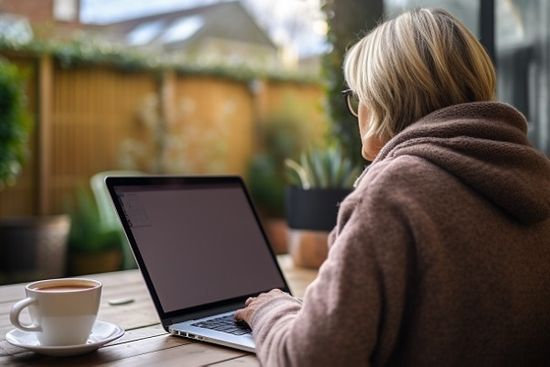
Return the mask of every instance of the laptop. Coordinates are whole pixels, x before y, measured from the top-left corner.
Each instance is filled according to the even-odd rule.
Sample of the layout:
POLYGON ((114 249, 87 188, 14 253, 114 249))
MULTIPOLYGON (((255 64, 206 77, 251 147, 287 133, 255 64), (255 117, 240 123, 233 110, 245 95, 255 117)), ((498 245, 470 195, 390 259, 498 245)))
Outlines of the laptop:
POLYGON ((141 176, 137 177, 107 177, 105 182, 164 329, 175 335, 231 347, 250 352, 255 352, 255 344, 247 324, 234 322, 233 312, 243 307, 247 298, 275 288, 289 292, 289 288, 277 262, 242 179, 236 176, 208 177, 141 176))

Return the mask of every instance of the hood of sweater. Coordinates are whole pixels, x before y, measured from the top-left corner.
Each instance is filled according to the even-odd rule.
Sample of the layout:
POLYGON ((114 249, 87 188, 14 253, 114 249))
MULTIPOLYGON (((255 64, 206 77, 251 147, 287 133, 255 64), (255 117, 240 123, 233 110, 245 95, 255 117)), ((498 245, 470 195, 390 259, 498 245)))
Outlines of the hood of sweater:
POLYGON ((540 222, 550 216, 550 161, 541 153, 532 148, 527 138, 527 123, 523 115, 511 106, 496 102, 477 102, 451 106, 434 112, 422 118, 391 139, 380 152, 373 164, 382 161, 406 155, 420 157, 443 169, 516 220, 525 224, 540 222))

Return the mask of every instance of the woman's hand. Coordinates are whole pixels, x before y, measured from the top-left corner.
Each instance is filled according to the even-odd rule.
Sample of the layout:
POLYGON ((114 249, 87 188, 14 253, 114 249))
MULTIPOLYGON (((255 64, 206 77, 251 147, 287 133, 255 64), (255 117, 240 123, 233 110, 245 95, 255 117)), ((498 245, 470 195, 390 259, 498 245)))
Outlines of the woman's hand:
POLYGON ((273 299, 285 294, 284 292, 278 289, 274 289, 266 293, 262 293, 256 297, 250 297, 246 300, 245 304, 245 308, 237 310, 235 313, 235 319, 239 321, 245 321, 249 326, 254 314, 259 308, 273 299))

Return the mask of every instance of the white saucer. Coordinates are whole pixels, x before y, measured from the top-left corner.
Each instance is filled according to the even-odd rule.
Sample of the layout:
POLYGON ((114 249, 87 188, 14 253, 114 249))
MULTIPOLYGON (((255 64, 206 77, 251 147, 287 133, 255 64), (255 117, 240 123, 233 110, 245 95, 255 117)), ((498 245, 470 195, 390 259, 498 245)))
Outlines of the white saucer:
POLYGON ((85 344, 62 346, 44 346, 40 344, 34 332, 29 332, 16 329, 12 330, 6 334, 6 339, 10 344, 30 350, 37 353, 52 356, 69 356, 87 353, 95 350, 105 344, 122 336, 125 331, 120 326, 104 321, 96 320, 90 336, 85 344))

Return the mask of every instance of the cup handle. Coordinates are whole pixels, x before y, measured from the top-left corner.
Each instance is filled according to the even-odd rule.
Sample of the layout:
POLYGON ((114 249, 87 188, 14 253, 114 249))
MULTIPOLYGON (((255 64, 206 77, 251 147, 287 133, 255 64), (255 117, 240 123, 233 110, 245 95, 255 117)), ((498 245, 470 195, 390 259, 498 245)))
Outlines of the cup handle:
POLYGON ((13 305, 10 311, 10 320, 13 325, 19 329, 26 331, 33 332, 38 331, 42 331, 40 325, 30 324, 25 325, 20 322, 19 317, 22 310, 32 304, 36 302, 36 300, 32 298, 26 298, 19 301, 13 305))

